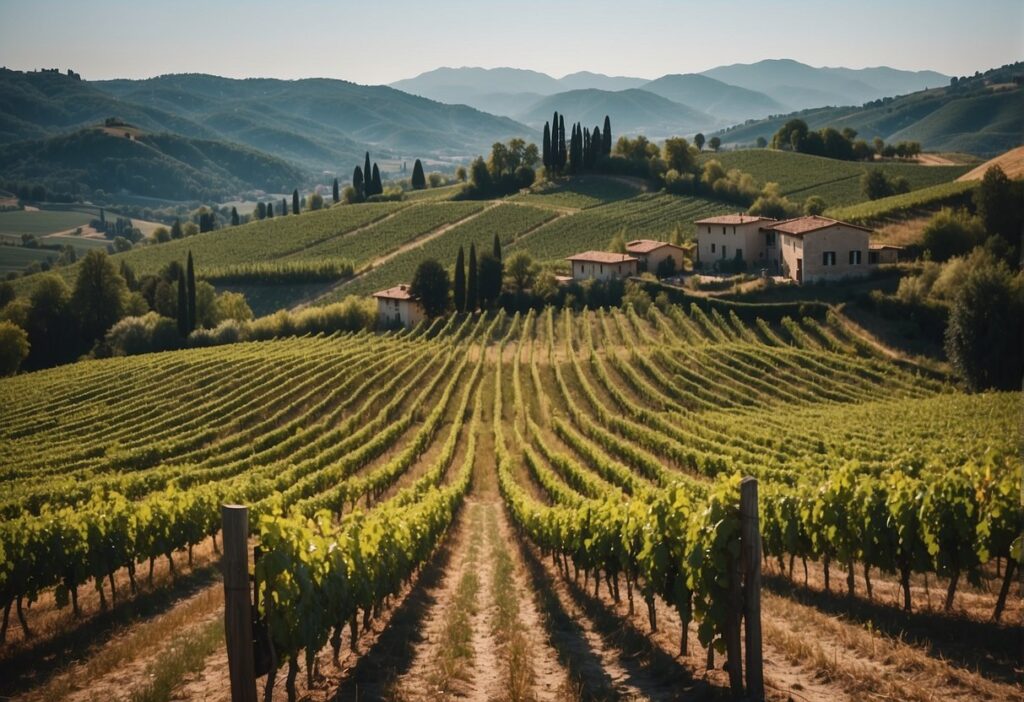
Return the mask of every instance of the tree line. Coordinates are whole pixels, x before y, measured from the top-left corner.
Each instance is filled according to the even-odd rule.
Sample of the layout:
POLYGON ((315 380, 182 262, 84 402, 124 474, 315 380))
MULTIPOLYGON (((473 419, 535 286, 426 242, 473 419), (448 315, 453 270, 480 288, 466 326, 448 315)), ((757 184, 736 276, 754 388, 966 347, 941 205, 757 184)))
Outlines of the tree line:
POLYGON ((831 127, 814 130, 809 129, 805 121, 800 119, 792 119, 785 123, 772 137, 771 144, 772 149, 792 151, 842 160, 857 161, 872 161, 876 156, 888 158, 914 158, 921 153, 921 143, 912 141, 902 141, 897 144, 887 144, 879 137, 875 137, 870 144, 862 139, 857 139, 858 132, 850 127, 845 127, 841 130, 831 127))
POLYGON ((542 143, 542 162, 548 176, 566 173, 577 173, 594 168, 599 159, 607 158, 611 155, 612 143, 610 117, 606 115, 604 121, 604 130, 595 125, 593 130, 584 127, 578 122, 572 125, 568 146, 566 140, 564 116, 555 111, 551 122, 545 122, 542 143))

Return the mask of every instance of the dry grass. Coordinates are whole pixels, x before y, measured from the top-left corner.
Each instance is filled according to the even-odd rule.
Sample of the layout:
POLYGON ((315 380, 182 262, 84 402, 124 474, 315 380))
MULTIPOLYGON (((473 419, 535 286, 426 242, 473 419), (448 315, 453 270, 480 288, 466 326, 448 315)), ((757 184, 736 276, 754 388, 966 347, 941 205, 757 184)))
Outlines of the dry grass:
MULTIPOLYGON (((161 649, 165 642, 193 622, 207 617, 223 608, 223 590, 220 583, 216 583, 165 614, 130 629, 127 634, 100 648, 96 654, 79 663, 72 663, 48 683, 34 690, 22 699, 29 700, 42 700, 65 699, 75 690, 88 688, 91 683, 114 671, 125 667, 138 657, 161 649)), ((223 630, 220 617, 214 619, 218 635, 223 630)))
POLYGON ((984 163, 958 178, 959 181, 981 180, 990 166, 999 165, 1010 179, 1024 176, 1024 145, 1006 152, 984 163))
POLYGON ((466 681, 469 676, 468 668, 473 658, 473 617, 478 610, 477 596, 480 586, 480 580, 477 569, 477 560, 482 538, 482 521, 480 504, 475 504, 472 509, 470 529, 472 533, 458 586, 452 600, 448 603, 436 667, 430 681, 436 690, 447 693, 452 691, 454 681, 466 681))
POLYGON ((502 655, 505 660, 505 685, 506 699, 515 702, 531 699, 530 690, 534 674, 528 643, 519 614, 519 601, 516 589, 515 566, 510 552, 499 531, 495 511, 490 509, 487 516, 487 532, 490 543, 494 572, 492 583, 492 594, 496 607, 492 633, 502 647, 502 655))

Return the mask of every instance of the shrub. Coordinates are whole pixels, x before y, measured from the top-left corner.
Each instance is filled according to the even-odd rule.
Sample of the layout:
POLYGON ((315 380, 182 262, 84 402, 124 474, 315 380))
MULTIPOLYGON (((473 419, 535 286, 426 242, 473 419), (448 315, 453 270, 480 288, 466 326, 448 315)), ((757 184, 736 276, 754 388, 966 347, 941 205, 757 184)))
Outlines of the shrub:
POLYGON ((27 333, 20 327, 9 321, 0 321, 0 376, 6 376, 15 374, 24 360, 28 355, 30 346, 27 333))
POLYGON ((930 253, 932 260, 941 262, 968 252, 984 242, 985 232, 980 219, 962 210, 956 211, 944 207, 940 212, 934 215, 925 227, 922 234, 922 247, 930 253))
POLYGON ((154 312, 150 312, 142 316, 126 317, 114 324, 94 350, 94 355, 98 357, 134 355, 144 353, 169 350, 180 347, 181 342, 175 320, 161 316, 154 312))

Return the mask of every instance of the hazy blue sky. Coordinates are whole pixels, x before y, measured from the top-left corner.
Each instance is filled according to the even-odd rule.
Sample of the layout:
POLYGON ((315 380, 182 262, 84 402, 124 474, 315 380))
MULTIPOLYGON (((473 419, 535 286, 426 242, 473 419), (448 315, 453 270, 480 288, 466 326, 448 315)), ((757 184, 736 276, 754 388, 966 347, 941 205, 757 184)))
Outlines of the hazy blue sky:
POLYGON ((785 57, 816 65, 859 67, 881 65, 964 74, 1024 58, 1024 0, 801 0, 777 2, 766 0, 630 0, 626 2, 553 0, 501 2, 462 0, 265 1, 181 0, 175 2, 79 0, 0 0, 0 64, 13 68, 72 67, 88 79, 149 76, 180 72, 203 72, 235 77, 336 77, 369 84, 390 82, 440 66, 512 66, 560 75, 580 70, 646 77, 703 70, 717 65, 785 57))

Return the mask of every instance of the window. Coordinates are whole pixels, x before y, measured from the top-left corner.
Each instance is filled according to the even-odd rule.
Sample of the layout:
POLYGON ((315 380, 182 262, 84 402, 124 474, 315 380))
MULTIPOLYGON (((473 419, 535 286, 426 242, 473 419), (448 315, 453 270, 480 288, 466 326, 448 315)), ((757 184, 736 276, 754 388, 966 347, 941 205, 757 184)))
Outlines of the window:
POLYGON ((736 228, 734 225, 732 228, 732 234, 735 235, 736 233, 736 228))
POLYGON ((742 259, 743 253, 742 255, 742 251, 741 247, 736 249, 735 257, 738 259, 742 259))
POLYGON ((836 266, 836 255, 834 251, 827 251, 822 253, 822 266, 836 266))
POLYGON ((861 256, 862 252, 859 250, 850 250, 849 253, 849 264, 853 265, 857 265, 861 264, 861 256))
POLYGON ((716 251, 716 245, 717 244, 713 243, 711 245, 711 253, 715 253, 716 251))
POLYGON ((724 225, 722 228, 722 234, 725 235, 726 233, 726 228, 724 225))
POLYGON ((727 247, 723 244, 721 251, 721 258, 725 260, 727 252, 727 247))
POLYGON ((776 242, 776 233, 773 231, 769 231, 765 233, 766 247, 774 247, 776 242))
POLYGON ((603 264, 600 264, 600 273, 604 274, 603 273, 603 264))
POLYGON ((875 265, 879 263, 879 256, 878 252, 873 251, 869 253, 869 264, 875 265))

